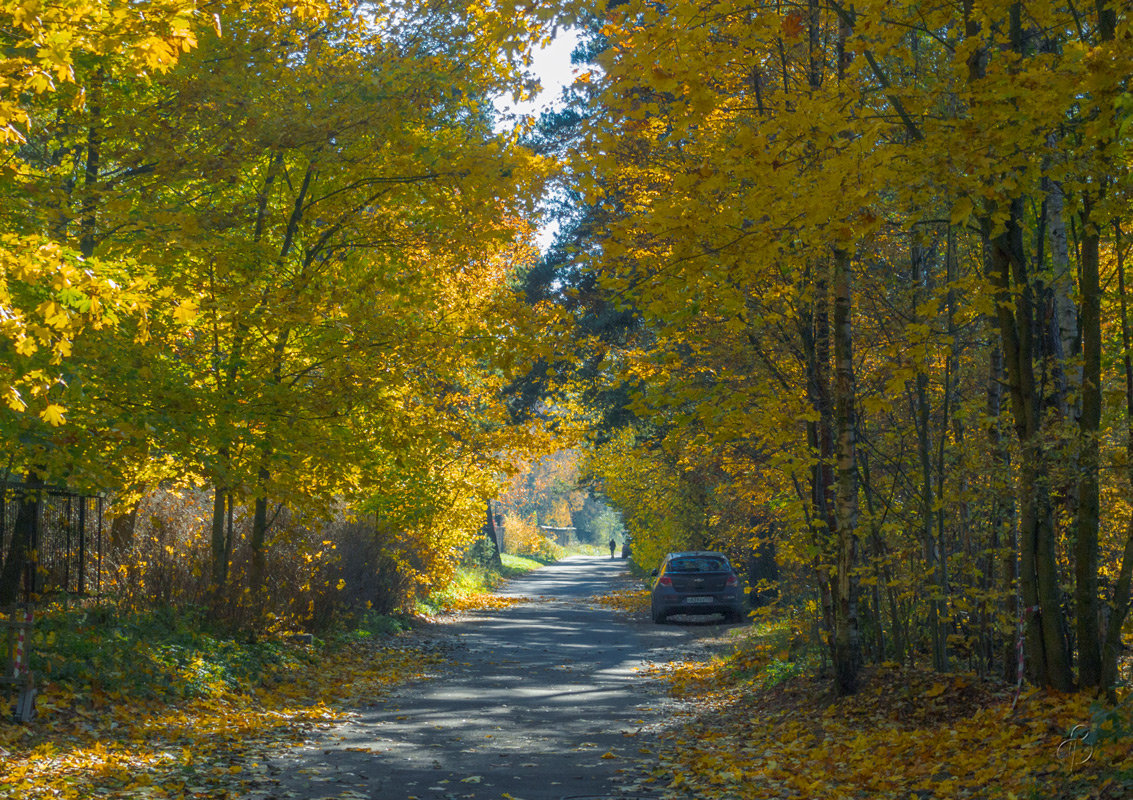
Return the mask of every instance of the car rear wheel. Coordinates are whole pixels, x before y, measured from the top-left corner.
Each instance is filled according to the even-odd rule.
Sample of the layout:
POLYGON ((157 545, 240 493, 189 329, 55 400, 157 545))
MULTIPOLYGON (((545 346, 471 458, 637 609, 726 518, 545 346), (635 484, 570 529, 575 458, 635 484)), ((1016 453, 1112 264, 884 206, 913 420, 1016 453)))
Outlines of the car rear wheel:
POLYGON ((651 616, 654 623, 659 624, 663 624, 666 622, 667 616, 665 612, 661 611, 656 608, 651 608, 651 616))

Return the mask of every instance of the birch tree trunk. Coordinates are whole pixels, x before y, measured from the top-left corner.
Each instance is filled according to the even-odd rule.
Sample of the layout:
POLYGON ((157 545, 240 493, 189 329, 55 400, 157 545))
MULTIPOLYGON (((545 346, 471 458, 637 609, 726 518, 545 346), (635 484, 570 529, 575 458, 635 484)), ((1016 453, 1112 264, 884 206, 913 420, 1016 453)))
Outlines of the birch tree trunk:
MULTIPOLYGON (((1064 213, 1064 196, 1060 184, 1049 179, 1043 179, 1046 190, 1045 212, 1051 258, 1053 303, 1053 322, 1056 326, 1060 351, 1056 356, 1061 375, 1060 387, 1060 402, 1064 416, 1069 419, 1079 419, 1080 405, 1077 401, 1070 407, 1067 397, 1076 396, 1082 380, 1082 367, 1077 358, 1079 351, 1079 337, 1077 307, 1073 298, 1074 276, 1070 270, 1069 248, 1064 213)), ((1054 148, 1053 133, 1047 141, 1054 148)))

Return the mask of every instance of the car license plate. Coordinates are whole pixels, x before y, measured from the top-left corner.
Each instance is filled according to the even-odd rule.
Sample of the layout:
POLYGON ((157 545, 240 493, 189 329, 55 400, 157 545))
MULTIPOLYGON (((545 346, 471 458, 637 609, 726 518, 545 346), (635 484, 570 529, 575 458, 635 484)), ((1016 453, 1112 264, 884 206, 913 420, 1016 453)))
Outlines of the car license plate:
POLYGON ((688 603, 693 604, 705 604, 712 603, 714 599, 712 597, 700 596, 693 597, 689 597, 687 600, 688 603))

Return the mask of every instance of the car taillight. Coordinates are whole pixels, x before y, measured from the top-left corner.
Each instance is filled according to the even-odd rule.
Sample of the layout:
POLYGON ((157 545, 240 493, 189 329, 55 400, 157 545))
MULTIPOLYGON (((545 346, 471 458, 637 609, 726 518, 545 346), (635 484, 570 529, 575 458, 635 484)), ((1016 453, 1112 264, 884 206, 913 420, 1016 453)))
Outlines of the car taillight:
POLYGON ((727 577, 726 581, 726 585, 730 586, 734 586, 738 584, 738 579, 736 575, 732 574, 727 577))
POLYGON ((673 584, 672 579, 666 575, 659 578, 658 583, 660 585, 671 587, 673 584))

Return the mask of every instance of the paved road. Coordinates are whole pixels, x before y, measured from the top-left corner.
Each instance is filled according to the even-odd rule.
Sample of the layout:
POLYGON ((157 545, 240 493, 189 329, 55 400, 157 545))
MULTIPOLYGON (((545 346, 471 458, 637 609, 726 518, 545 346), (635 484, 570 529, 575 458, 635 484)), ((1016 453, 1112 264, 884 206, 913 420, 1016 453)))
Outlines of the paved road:
POLYGON ((508 584, 501 594, 531 599, 505 609, 476 613, 423 634, 452 649, 452 666, 439 678, 405 686, 383 702, 359 711, 358 716, 272 770, 281 769, 276 797, 351 800, 546 800, 642 797, 620 787, 630 779, 641 748, 652 742, 648 731, 666 718, 668 702, 657 683, 641 677, 640 667, 696 652, 704 638, 722 633, 717 624, 652 625, 643 615, 629 616, 598 604, 590 598, 633 586, 622 561, 578 556, 544 568, 508 584))

